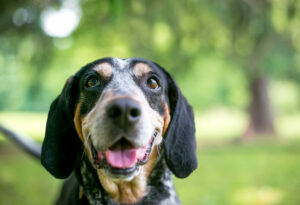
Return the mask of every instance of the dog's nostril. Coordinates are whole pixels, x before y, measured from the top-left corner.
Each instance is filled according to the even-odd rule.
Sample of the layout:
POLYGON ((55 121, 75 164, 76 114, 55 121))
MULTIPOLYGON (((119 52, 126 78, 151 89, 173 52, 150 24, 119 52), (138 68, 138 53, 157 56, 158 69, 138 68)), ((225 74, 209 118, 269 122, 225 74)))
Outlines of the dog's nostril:
POLYGON ((120 107, 116 106, 112 106, 108 109, 107 113, 109 117, 113 118, 117 118, 121 116, 122 115, 122 111, 120 107))
POLYGON ((133 123, 135 123, 139 120, 140 116, 141 113, 139 108, 134 107, 130 109, 127 114, 127 118, 128 122, 133 123))
POLYGON ((131 109, 129 115, 130 113, 130 116, 135 118, 140 116, 140 110, 137 108, 133 108, 131 109))

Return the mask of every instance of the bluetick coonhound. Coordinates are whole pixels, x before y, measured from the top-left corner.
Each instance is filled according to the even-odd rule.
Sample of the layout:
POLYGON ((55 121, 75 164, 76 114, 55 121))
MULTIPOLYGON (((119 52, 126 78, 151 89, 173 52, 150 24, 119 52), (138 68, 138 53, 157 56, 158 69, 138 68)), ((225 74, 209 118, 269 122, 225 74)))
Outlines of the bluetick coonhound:
POLYGON ((104 58, 86 65, 73 76, 69 78, 60 95, 55 99, 50 108, 47 121, 45 138, 42 147, 41 163, 55 178, 66 179, 56 204, 91 204, 95 205, 134 204, 168 204, 173 205, 180 204, 172 183, 172 173, 179 178, 186 178, 197 166, 194 117, 191 108, 172 78, 161 66, 153 62, 139 58, 120 59, 116 58, 104 58))

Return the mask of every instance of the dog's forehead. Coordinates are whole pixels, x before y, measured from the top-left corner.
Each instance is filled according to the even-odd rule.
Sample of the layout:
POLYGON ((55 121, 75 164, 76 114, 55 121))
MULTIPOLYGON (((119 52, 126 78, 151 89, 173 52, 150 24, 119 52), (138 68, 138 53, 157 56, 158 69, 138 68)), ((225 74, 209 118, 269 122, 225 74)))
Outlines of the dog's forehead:
POLYGON ((112 58, 96 63, 92 69, 99 73, 104 79, 110 79, 110 83, 106 86, 109 88, 126 90, 130 91, 133 88, 137 86, 134 80, 136 78, 140 78, 150 72, 154 71, 153 66, 150 65, 151 62, 149 62, 143 59, 132 58, 124 59, 115 58, 112 58))
POLYGON ((141 77, 142 75, 146 74, 151 71, 152 71, 156 70, 154 69, 155 65, 150 61, 144 60, 146 59, 135 58, 121 59, 117 58, 113 58, 112 65, 114 72, 121 72, 121 73, 125 72, 133 74, 137 77, 141 77))
POLYGON ((120 70, 124 70, 126 67, 127 69, 130 61, 130 59, 123 59, 117 58, 113 58, 113 63, 115 68, 120 70))
POLYGON ((102 69, 107 69, 108 65, 110 66, 110 70, 113 72, 131 72, 131 70, 135 70, 150 71, 159 71, 159 70, 156 65, 156 64, 151 61, 141 58, 129 58, 125 59, 115 58, 103 58, 92 63, 90 68, 94 69, 99 71, 102 67, 102 69))

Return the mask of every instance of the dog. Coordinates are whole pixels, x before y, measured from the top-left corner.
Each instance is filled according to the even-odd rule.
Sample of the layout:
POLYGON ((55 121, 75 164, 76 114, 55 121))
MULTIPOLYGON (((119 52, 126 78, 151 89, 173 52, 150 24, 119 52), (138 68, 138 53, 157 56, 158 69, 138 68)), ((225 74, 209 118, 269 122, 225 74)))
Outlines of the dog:
POLYGON ((172 180, 172 173, 179 178, 184 178, 190 175, 197 167, 195 128, 193 110, 168 72, 156 63, 142 58, 134 58, 122 59, 109 57, 97 60, 84 66, 73 76, 68 79, 61 93, 51 104, 47 120, 45 136, 42 146, 41 163, 55 178, 66 179, 56 204, 91 204, 95 205, 136 204, 168 204, 172 205, 181 204, 176 194, 172 180))

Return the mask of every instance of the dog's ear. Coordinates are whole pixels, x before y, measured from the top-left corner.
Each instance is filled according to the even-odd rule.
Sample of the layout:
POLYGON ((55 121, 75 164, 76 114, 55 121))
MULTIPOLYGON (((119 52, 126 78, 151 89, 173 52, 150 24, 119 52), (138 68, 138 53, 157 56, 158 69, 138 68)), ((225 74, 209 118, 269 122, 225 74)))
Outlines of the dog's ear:
POLYGON ((165 151, 165 157, 167 164, 170 169, 177 177, 182 178, 189 176, 191 172, 197 168, 196 144, 195 133, 195 126, 193 110, 192 109, 176 84, 172 77, 165 71, 167 77, 168 83, 168 93, 170 109, 171 121, 168 127, 167 131, 165 135, 165 141, 164 145, 165 151))
POLYGON ((78 83, 75 75, 74 77, 69 78, 64 87, 62 92, 52 103, 48 115, 46 127, 45 138, 43 142, 42 148, 41 163, 54 177, 63 179, 69 176, 73 169, 77 160, 79 151, 79 138, 75 130, 75 126, 73 120, 74 116, 74 112, 76 101, 78 83))

